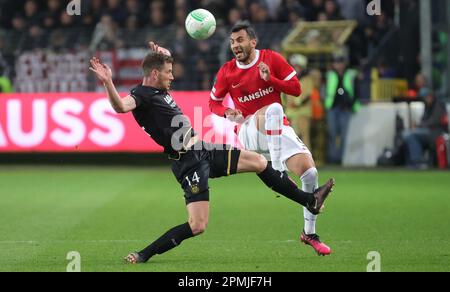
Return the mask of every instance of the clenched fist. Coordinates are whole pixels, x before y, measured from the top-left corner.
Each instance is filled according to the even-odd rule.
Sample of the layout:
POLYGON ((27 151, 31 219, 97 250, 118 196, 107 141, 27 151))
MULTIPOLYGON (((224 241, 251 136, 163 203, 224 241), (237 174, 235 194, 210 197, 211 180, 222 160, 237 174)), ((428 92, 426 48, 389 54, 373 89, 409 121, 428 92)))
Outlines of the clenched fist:
POLYGON ((260 75, 263 80, 268 81, 270 78, 270 70, 269 66, 265 63, 264 62, 260 62, 258 66, 260 75))

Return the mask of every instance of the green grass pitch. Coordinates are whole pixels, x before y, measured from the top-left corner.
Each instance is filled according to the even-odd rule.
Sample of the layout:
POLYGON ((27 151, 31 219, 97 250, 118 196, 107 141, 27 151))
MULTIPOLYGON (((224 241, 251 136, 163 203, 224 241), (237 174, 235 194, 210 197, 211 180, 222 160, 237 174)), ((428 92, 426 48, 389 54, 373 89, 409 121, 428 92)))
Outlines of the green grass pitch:
POLYGON ((206 233, 199 237, 185 241, 181 246, 142 265, 127 265, 121 260, 127 253, 144 247, 171 227, 187 221, 182 191, 168 168, 143 168, 121 167, 101 168, 79 167, 11 167, 1 166, 0 171, 0 271, 66 271, 68 251, 76 251, 81 254, 81 271, 252 271, 259 272, 284 271, 365 271, 368 264, 367 254, 372 250, 380 253, 382 271, 450 271, 450 172, 364 171, 333 169, 321 171, 321 183, 331 176, 336 178, 337 185, 318 221, 318 233, 324 241, 332 247, 333 255, 326 257, 318 257, 310 247, 299 243, 298 238, 303 222, 301 208, 285 198, 278 198, 252 174, 239 175, 210 181, 211 200, 210 221, 206 233))

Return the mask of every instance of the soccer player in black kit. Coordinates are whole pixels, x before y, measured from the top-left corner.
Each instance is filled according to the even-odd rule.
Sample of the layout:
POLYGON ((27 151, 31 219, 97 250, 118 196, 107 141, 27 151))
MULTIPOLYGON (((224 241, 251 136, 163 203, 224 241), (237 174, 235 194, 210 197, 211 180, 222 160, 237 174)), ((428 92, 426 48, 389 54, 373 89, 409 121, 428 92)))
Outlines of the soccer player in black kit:
POLYGON ((232 175, 238 173, 255 172, 258 176, 268 187, 294 201, 308 208, 311 213, 318 214, 334 184, 333 178, 313 193, 303 192, 290 180, 286 174, 275 171, 262 155, 249 151, 236 149, 228 145, 213 145, 201 141, 169 93, 171 83, 174 78, 172 74, 172 66, 173 60, 167 50, 158 46, 152 42, 150 45, 151 51, 145 58, 142 64, 144 75, 142 84, 135 87, 127 97, 121 99, 113 83, 111 69, 95 57, 91 59, 91 70, 104 85, 112 106, 117 113, 126 113, 131 111, 137 123, 160 145, 164 147, 164 151, 172 162, 172 171, 183 189, 189 217, 188 222, 172 228, 147 247, 139 252, 132 252, 124 259, 130 263, 145 263, 154 255, 164 253, 181 244, 183 240, 199 235, 204 232, 207 226, 209 214, 209 194, 208 179, 232 175))

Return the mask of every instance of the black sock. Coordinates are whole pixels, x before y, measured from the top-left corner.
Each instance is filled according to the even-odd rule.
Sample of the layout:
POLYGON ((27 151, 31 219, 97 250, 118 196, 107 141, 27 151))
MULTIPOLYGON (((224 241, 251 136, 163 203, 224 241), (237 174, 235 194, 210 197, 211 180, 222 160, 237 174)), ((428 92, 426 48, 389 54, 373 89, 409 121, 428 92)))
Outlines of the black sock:
POLYGON ((189 223, 184 224, 180 225, 173 228, 168 231, 163 235, 143 250, 138 253, 146 262, 153 256, 157 254, 162 254, 181 244, 182 241, 189 238, 194 237, 191 229, 189 223))
POLYGON ((314 200, 313 194, 305 192, 299 189, 295 183, 288 177, 287 173, 282 173, 272 168, 272 167, 269 163, 266 169, 261 173, 257 176, 270 188, 282 195, 304 206, 306 206, 314 200))

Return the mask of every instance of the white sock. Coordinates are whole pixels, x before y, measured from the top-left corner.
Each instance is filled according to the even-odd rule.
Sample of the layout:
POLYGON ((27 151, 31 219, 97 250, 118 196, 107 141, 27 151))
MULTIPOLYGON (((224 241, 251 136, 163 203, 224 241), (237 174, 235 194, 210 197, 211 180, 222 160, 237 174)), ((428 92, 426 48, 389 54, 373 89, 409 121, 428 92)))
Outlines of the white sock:
POLYGON ((281 160, 281 137, 283 124, 284 112, 282 107, 279 103, 274 103, 267 108, 265 116, 265 125, 267 141, 272 163, 272 167, 277 170, 282 171, 283 167, 281 160))
MULTIPOLYGON (((301 176, 302 186, 302 190, 306 192, 314 192, 318 187, 318 172, 316 168, 310 168, 301 176)), ((304 230, 306 234, 316 234, 316 225, 317 215, 314 215, 304 207, 304 230)))

